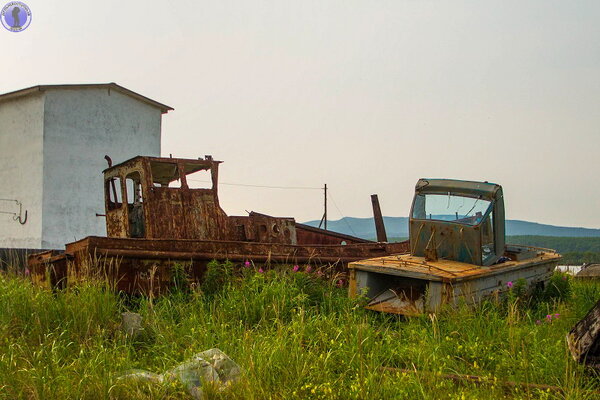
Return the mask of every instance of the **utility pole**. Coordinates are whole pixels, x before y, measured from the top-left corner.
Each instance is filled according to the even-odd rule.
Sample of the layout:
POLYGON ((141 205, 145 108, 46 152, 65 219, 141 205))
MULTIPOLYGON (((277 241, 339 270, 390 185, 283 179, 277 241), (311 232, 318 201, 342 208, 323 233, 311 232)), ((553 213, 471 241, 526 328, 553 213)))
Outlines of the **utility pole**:
POLYGON ((327 230, 327 184, 324 184, 324 229, 327 230))
POLYGON ((324 213, 322 218, 319 224, 319 229, 324 223, 324 230, 327 230, 327 184, 324 184, 324 213))

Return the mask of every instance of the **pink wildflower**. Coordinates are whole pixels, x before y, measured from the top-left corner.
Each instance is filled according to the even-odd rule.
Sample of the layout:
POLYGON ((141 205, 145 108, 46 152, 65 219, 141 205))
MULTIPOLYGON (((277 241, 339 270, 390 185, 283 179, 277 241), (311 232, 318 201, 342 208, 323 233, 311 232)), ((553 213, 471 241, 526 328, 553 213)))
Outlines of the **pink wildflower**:
POLYGON ((30 270, 27 268, 25 268, 24 274, 26 275, 24 276, 29 276, 30 274, 30 270))
POLYGON ((549 314, 547 316, 546 314, 546 319, 550 321, 552 320, 552 316, 553 315, 549 314))
POLYGON ((298 272, 300 268, 298 265, 294 265, 293 270, 293 272, 298 272))
POLYGON ((340 287, 342 287, 344 285, 344 281, 341 279, 340 278, 337 282, 337 286, 340 287))
POLYGON ((311 273, 312 272, 312 268, 311 266, 307 266, 305 270, 307 273, 311 273))
POLYGON ((540 319, 539 321, 538 319, 536 322, 536 325, 540 325, 541 323, 540 319))
POLYGON ((244 267, 249 268, 251 265, 252 264, 248 261, 245 261, 244 266, 244 267))
POLYGON ((558 319, 560 315, 561 314, 557 313, 555 315, 554 313, 554 318, 557 319, 558 319))
POLYGON ((258 272, 260 273, 264 273, 264 270, 261 268, 259 268, 258 272))
POLYGON ((506 282, 508 283, 506 284, 509 289, 513 287, 513 283, 512 281, 508 281, 510 282, 506 282))

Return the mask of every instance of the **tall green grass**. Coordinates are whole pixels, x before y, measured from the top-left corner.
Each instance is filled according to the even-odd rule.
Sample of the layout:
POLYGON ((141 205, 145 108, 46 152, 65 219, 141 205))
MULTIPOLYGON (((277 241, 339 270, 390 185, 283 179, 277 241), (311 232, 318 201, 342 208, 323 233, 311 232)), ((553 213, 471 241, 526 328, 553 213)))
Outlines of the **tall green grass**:
POLYGON ((599 398, 589 390, 599 388, 598 380, 572 361, 565 345, 565 333, 600 299, 600 286, 589 282, 573 282, 568 299, 527 302, 517 296, 505 301, 487 302, 474 309, 464 306, 446 309, 437 314, 407 319, 365 311, 358 300, 347 299, 346 289, 338 287, 336 278, 323 279, 314 272, 294 272, 287 266, 261 273, 255 269, 213 263, 206 284, 196 290, 182 287, 161 298, 124 298, 106 289, 102 281, 89 281, 56 293, 33 286, 24 278, 9 274, 0 275, 0 397, 37 399, 188 398, 180 385, 145 385, 118 380, 118 376, 129 369, 138 368, 161 372, 208 348, 218 347, 239 363, 245 372, 241 381, 224 391, 208 390, 208 398, 259 399, 434 399, 493 398, 590 399, 599 398), (144 332, 137 338, 128 337, 119 329, 120 313, 128 310, 138 312, 144 317, 144 332), (471 374, 491 378, 491 383, 477 386, 472 383, 459 384, 442 378, 439 373, 471 374), (507 380, 560 386, 564 392, 504 388, 501 382, 507 380), (395 367, 398 371, 383 371, 381 367, 395 367))

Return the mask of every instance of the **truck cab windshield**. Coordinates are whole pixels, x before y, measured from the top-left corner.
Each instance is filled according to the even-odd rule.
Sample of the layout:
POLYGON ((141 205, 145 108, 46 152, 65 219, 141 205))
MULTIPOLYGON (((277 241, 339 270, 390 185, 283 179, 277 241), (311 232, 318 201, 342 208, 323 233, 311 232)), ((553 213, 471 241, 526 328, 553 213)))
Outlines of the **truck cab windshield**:
POLYGON ((479 225, 492 205, 491 201, 485 200, 479 198, 462 196, 449 193, 447 194, 420 194, 416 195, 414 200, 412 217, 413 219, 446 221, 469 225, 479 225))

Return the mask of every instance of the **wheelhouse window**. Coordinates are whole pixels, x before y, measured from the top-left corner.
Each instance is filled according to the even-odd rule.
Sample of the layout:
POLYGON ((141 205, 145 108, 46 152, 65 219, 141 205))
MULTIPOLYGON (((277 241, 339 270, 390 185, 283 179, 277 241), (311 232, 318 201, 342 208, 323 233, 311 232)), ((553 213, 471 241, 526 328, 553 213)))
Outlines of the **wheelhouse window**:
POLYGON ((155 187, 165 187, 178 188, 182 185, 178 169, 176 163, 152 161, 150 164, 152 176, 152 182, 155 187))
POLYGON ((121 181, 119 177, 115 177, 105 180, 105 193, 107 200, 108 210, 114 210, 120 208, 122 205, 121 181))
POLYGON ((127 203, 130 205, 134 204, 138 204, 143 202, 141 181, 141 176, 139 172, 135 172, 128 174, 125 181, 126 183, 127 203))
POLYGON ((186 176, 186 180, 188 185, 191 189, 213 189, 213 185, 211 173, 210 168, 205 166, 200 166, 196 164, 192 163, 184 163, 184 172, 186 176))
POLYGON ((145 237, 144 213, 143 206, 143 197, 141 180, 141 176, 140 172, 136 171, 127 175, 125 180, 126 196, 128 213, 129 233, 132 238, 141 238, 145 237))
POLYGON ((488 211, 491 210, 492 205, 491 201, 480 199, 480 198, 461 196, 448 193, 449 194, 420 194, 415 196, 412 218, 426 220, 424 219, 454 222, 469 225, 476 225, 480 224, 488 211))

